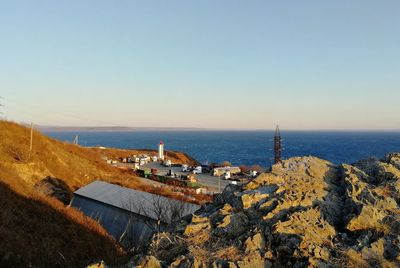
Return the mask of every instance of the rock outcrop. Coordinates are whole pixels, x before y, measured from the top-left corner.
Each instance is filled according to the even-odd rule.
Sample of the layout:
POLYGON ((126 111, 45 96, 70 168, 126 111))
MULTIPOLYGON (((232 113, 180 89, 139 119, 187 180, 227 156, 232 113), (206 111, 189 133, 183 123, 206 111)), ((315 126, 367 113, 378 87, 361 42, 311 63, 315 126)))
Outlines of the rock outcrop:
POLYGON ((383 160, 371 159, 362 160, 352 165, 345 164, 338 166, 324 160, 313 157, 294 157, 273 166, 269 172, 262 174, 246 185, 241 186, 229 185, 222 193, 215 196, 214 202, 203 206, 179 231, 163 235, 169 236, 167 246, 152 244, 149 248, 149 253, 167 267, 225 267, 229 268, 260 267, 400 267, 400 212, 399 208, 400 194, 400 154, 393 153, 386 156, 383 160), (169 253, 166 258, 161 253, 166 247, 169 253))
POLYGON ((72 191, 69 187, 64 181, 60 179, 47 176, 42 180, 38 182, 33 186, 42 193, 48 196, 54 197, 66 205, 70 203, 72 196, 72 191))

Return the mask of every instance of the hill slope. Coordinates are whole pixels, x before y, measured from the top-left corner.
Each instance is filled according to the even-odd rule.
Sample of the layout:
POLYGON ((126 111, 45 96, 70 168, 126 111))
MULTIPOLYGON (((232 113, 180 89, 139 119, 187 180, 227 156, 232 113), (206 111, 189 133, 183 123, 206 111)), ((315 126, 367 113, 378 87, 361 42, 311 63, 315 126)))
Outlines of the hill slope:
POLYGON ((72 208, 66 207, 57 200, 39 193, 36 186, 44 181, 54 181, 70 190, 74 190, 99 178, 103 180, 141 190, 161 193, 165 195, 170 195, 168 187, 156 188, 150 183, 145 180, 135 177, 132 173, 118 169, 107 164, 104 159, 105 153, 116 156, 120 154, 131 153, 131 151, 114 149, 105 151, 91 148, 85 148, 51 139, 36 131, 33 134, 33 149, 30 153, 30 130, 20 125, 0 120, 0 267, 79 267, 99 259, 106 259, 114 263, 126 255, 100 225, 72 208), (49 179, 43 180, 49 176, 57 179, 49 179))
MULTIPOLYGON (((29 150, 30 146, 30 130, 23 126, 13 123, 4 121, 0 121, 0 170, 1 180, 20 192, 29 191, 36 184, 48 176, 58 178, 64 181, 68 187, 74 190, 83 186, 97 179, 101 178, 102 180, 141 190, 155 192, 169 195, 168 187, 163 187, 166 189, 155 188, 147 181, 135 176, 129 171, 118 169, 112 166, 108 165, 104 159, 105 157, 112 158, 125 157, 134 154, 146 153, 150 155, 157 154, 152 150, 129 150, 110 148, 106 150, 102 150, 98 148, 90 148, 82 147, 52 139, 34 130, 33 139, 33 148, 31 154, 29 150)), ((196 161, 184 153, 176 152, 168 152, 170 159, 176 162, 189 163, 195 163, 196 161)))

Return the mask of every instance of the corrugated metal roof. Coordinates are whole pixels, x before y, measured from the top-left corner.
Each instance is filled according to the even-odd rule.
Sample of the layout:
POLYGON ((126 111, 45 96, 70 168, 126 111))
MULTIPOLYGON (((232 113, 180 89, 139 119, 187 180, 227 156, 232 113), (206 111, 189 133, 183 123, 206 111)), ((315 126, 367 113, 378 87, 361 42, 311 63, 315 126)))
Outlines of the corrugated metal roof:
POLYGON ((101 181, 95 181, 80 189, 74 192, 75 194, 101 202, 151 218, 155 220, 160 220, 163 222, 168 223, 175 219, 188 215, 196 211, 200 206, 195 204, 184 202, 169 198, 149 193, 131 189, 108 183, 101 181))

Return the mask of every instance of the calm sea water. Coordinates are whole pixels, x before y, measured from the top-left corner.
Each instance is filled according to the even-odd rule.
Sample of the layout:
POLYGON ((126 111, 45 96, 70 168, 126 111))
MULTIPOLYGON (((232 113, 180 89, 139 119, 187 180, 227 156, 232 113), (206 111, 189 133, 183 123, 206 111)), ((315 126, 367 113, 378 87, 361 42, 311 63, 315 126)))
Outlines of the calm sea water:
MULTIPOLYGON (((258 164, 264 166, 271 166, 273 154, 272 149, 274 132, 267 131, 143 131, 136 132, 50 132, 44 133, 50 136, 63 141, 72 141, 78 134, 80 144, 86 146, 100 146, 139 149, 156 149, 160 140, 164 141, 166 149, 186 152, 200 162, 221 162, 226 160, 236 165, 249 165, 258 164)), ((352 163, 358 160, 372 156, 382 158, 386 153, 400 151, 400 132, 328 132, 306 131, 282 131, 283 145, 283 157, 313 155, 330 161, 337 164, 342 163, 352 163)))

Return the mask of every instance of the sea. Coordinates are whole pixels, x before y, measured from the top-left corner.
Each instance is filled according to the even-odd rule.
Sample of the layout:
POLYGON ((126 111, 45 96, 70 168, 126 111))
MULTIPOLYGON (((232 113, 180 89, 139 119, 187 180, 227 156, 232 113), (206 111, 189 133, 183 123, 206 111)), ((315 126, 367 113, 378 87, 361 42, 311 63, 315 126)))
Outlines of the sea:
MULTIPOLYGON (((273 162, 273 145, 274 131, 199 131, 137 131, 127 132, 109 131, 105 132, 89 131, 65 131, 45 132, 45 134, 62 141, 72 142, 77 134, 81 146, 100 146, 133 149, 156 149, 160 141, 164 141, 166 150, 183 151, 202 163, 220 163, 226 160, 234 165, 259 165, 263 167, 269 167, 273 162)), ((282 143, 282 158, 287 158, 295 156, 314 156, 322 158, 337 164, 344 163, 350 164, 369 157, 383 158, 385 154, 392 152, 400 152, 400 131, 368 131, 363 132, 349 131, 281 131, 282 143)))

